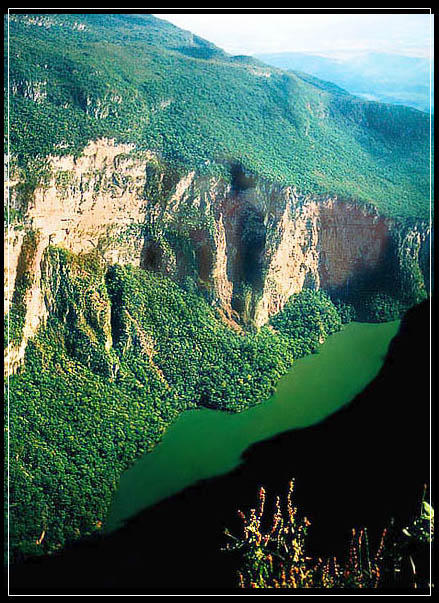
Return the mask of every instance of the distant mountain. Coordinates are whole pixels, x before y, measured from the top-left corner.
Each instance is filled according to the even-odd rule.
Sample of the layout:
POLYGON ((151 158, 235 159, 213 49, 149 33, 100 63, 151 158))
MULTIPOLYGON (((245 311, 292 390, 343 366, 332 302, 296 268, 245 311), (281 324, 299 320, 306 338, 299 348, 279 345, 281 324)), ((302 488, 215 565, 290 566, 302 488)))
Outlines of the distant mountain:
POLYGON ((407 105, 426 112, 430 112, 430 63, 429 59, 381 53, 363 53, 344 59, 336 59, 309 53, 287 52, 289 53, 263 54, 257 57, 263 61, 281 69, 303 71, 321 79, 330 81, 345 89, 352 94, 366 99, 389 103, 407 105))

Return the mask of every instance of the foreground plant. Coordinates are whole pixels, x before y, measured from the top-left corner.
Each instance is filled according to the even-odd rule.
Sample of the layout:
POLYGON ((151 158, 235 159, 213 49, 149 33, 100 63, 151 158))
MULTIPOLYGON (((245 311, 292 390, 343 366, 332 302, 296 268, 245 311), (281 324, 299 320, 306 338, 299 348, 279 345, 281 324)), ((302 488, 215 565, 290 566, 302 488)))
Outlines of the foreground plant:
POLYGON ((240 588, 357 588, 408 587, 421 588, 430 586, 427 576, 425 554, 433 539, 433 509, 425 500, 425 491, 419 516, 404 530, 397 530, 393 524, 384 530, 376 554, 371 553, 367 529, 353 530, 347 558, 340 563, 335 557, 316 560, 306 554, 306 538, 311 522, 306 518, 299 518, 297 509, 291 501, 295 482, 291 480, 285 504, 277 497, 273 517, 268 528, 264 513, 266 494, 264 488, 259 489, 258 509, 251 509, 248 518, 239 510, 244 526, 242 538, 236 537, 226 530, 226 535, 234 541, 226 546, 226 550, 238 551, 242 556, 238 575, 240 588), (417 568, 415 558, 421 558, 422 568, 417 568))

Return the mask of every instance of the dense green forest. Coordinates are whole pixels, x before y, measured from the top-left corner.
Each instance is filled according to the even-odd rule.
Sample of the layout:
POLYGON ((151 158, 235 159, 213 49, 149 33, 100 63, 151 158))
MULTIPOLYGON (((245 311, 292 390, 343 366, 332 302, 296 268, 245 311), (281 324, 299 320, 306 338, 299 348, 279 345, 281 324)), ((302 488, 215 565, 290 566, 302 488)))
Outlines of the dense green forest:
POLYGON ((334 86, 299 73, 287 73, 251 58, 230 56, 209 42, 150 15, 100 14, 10 14, 8 23, 9 39, 5 45, 10 111, 9 119, 11 159, 24 167, 30 160, 52 154, 78 154, 90 140, 105 136, 155 151, 168 163, 209 169, 226 161, 240 161, 245 168, 274 181, 294 185, 303 193, 327 193, 374 203, 387 215, 426 219, 428 215, 429 165, 429 116, 411 108, 363 101, 334 86))
POLYGON ((294 359, 317 349, 324 337, 341 328, 341 321, 333 304, 324 293, 307 291, 293 297, 274 324, 246 334, 232 332, 201 296, 184 290, 167 278, 129 266, 107 268, 98 255, 75 256, 57 248, 50 248, 46 255, 44 270, 50 315, 47 326, 28 344, 24 366, 9 382, 10 500, 11 549, 14 557, 56 550, 67 541, 99 529, 103 524, 121 472, 144 452, 150 450, 159 441, 168 425, 184 410, 202 405, 237 412, 269 397, 280 376, 288 370, 294 359))

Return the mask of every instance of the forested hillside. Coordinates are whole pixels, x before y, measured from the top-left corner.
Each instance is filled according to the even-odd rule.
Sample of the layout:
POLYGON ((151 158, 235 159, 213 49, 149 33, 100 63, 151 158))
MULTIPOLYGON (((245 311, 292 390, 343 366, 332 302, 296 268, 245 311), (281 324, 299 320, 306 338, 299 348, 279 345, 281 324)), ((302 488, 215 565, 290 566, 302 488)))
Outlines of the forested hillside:
POLYGON ((294 185, 303 193, 330 193, 372 202, 389 215, 426 217, 428 206, 429 169, 429 120, 427 115, 413 109, 363 101, 325 83, 270 67, 252 58, 228 55, 212 44, 151 15, 89 14, 12 15, 9 20, 9 53, 10 143, 11 157, 24 167, 30 157, 75 153, 79 154, 89 140, 106 136, 160 153, 166 161, 188 166, 238 160, 248 169, 273 180, 294 185))
POLYGON ((169 425, 183 410, 204 406, 237 412, 270 396, 280 376, 291 366, 293 359, 316 350, 326 336, 341 328, 341 320, 332 302, 322 293, 305 292, 293 299, 285 310, 285 322, 276 333, 266 327, 248 335, 235 333, 225 326, 211 307, 196 294, 186 292, 168 279, 131 267, 115 267, 107 271, 97 254, 79 259, 54 247, 46 258, 46 292, 50 298, 51 316, 46 326, 28 346, 23 369, 11 381, 9 404, 10 471, 12 479, 10 494, 11 552, 15 560, 26 554, 38 554, 55 551, 68 541, 102 528, 121 472, 141 454, 152 449, 169 425))

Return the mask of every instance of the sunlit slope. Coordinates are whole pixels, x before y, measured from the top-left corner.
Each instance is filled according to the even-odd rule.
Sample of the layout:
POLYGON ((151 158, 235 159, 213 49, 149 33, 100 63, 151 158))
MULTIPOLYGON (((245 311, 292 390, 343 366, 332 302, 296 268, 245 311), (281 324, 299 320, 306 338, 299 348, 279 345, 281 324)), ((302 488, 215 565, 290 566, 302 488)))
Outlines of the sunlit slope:
POLYGON ((155 151, 165 159, 186 167, 202 167, 207 170, 225 161, 240 161, 246 168, 271 180, 294 185, 302 193, 331 194, 376 203, 387 215, 426 218, 429 210, 429 116, 414 109, 363 101, 321 81, 281 71, 250 58, 229 56, 212 44, 150 15, 10 15, 10 39, 9 74, 11 153, 23 166, 30 156, 79 153, 90 139, 105 136, 155 151))

